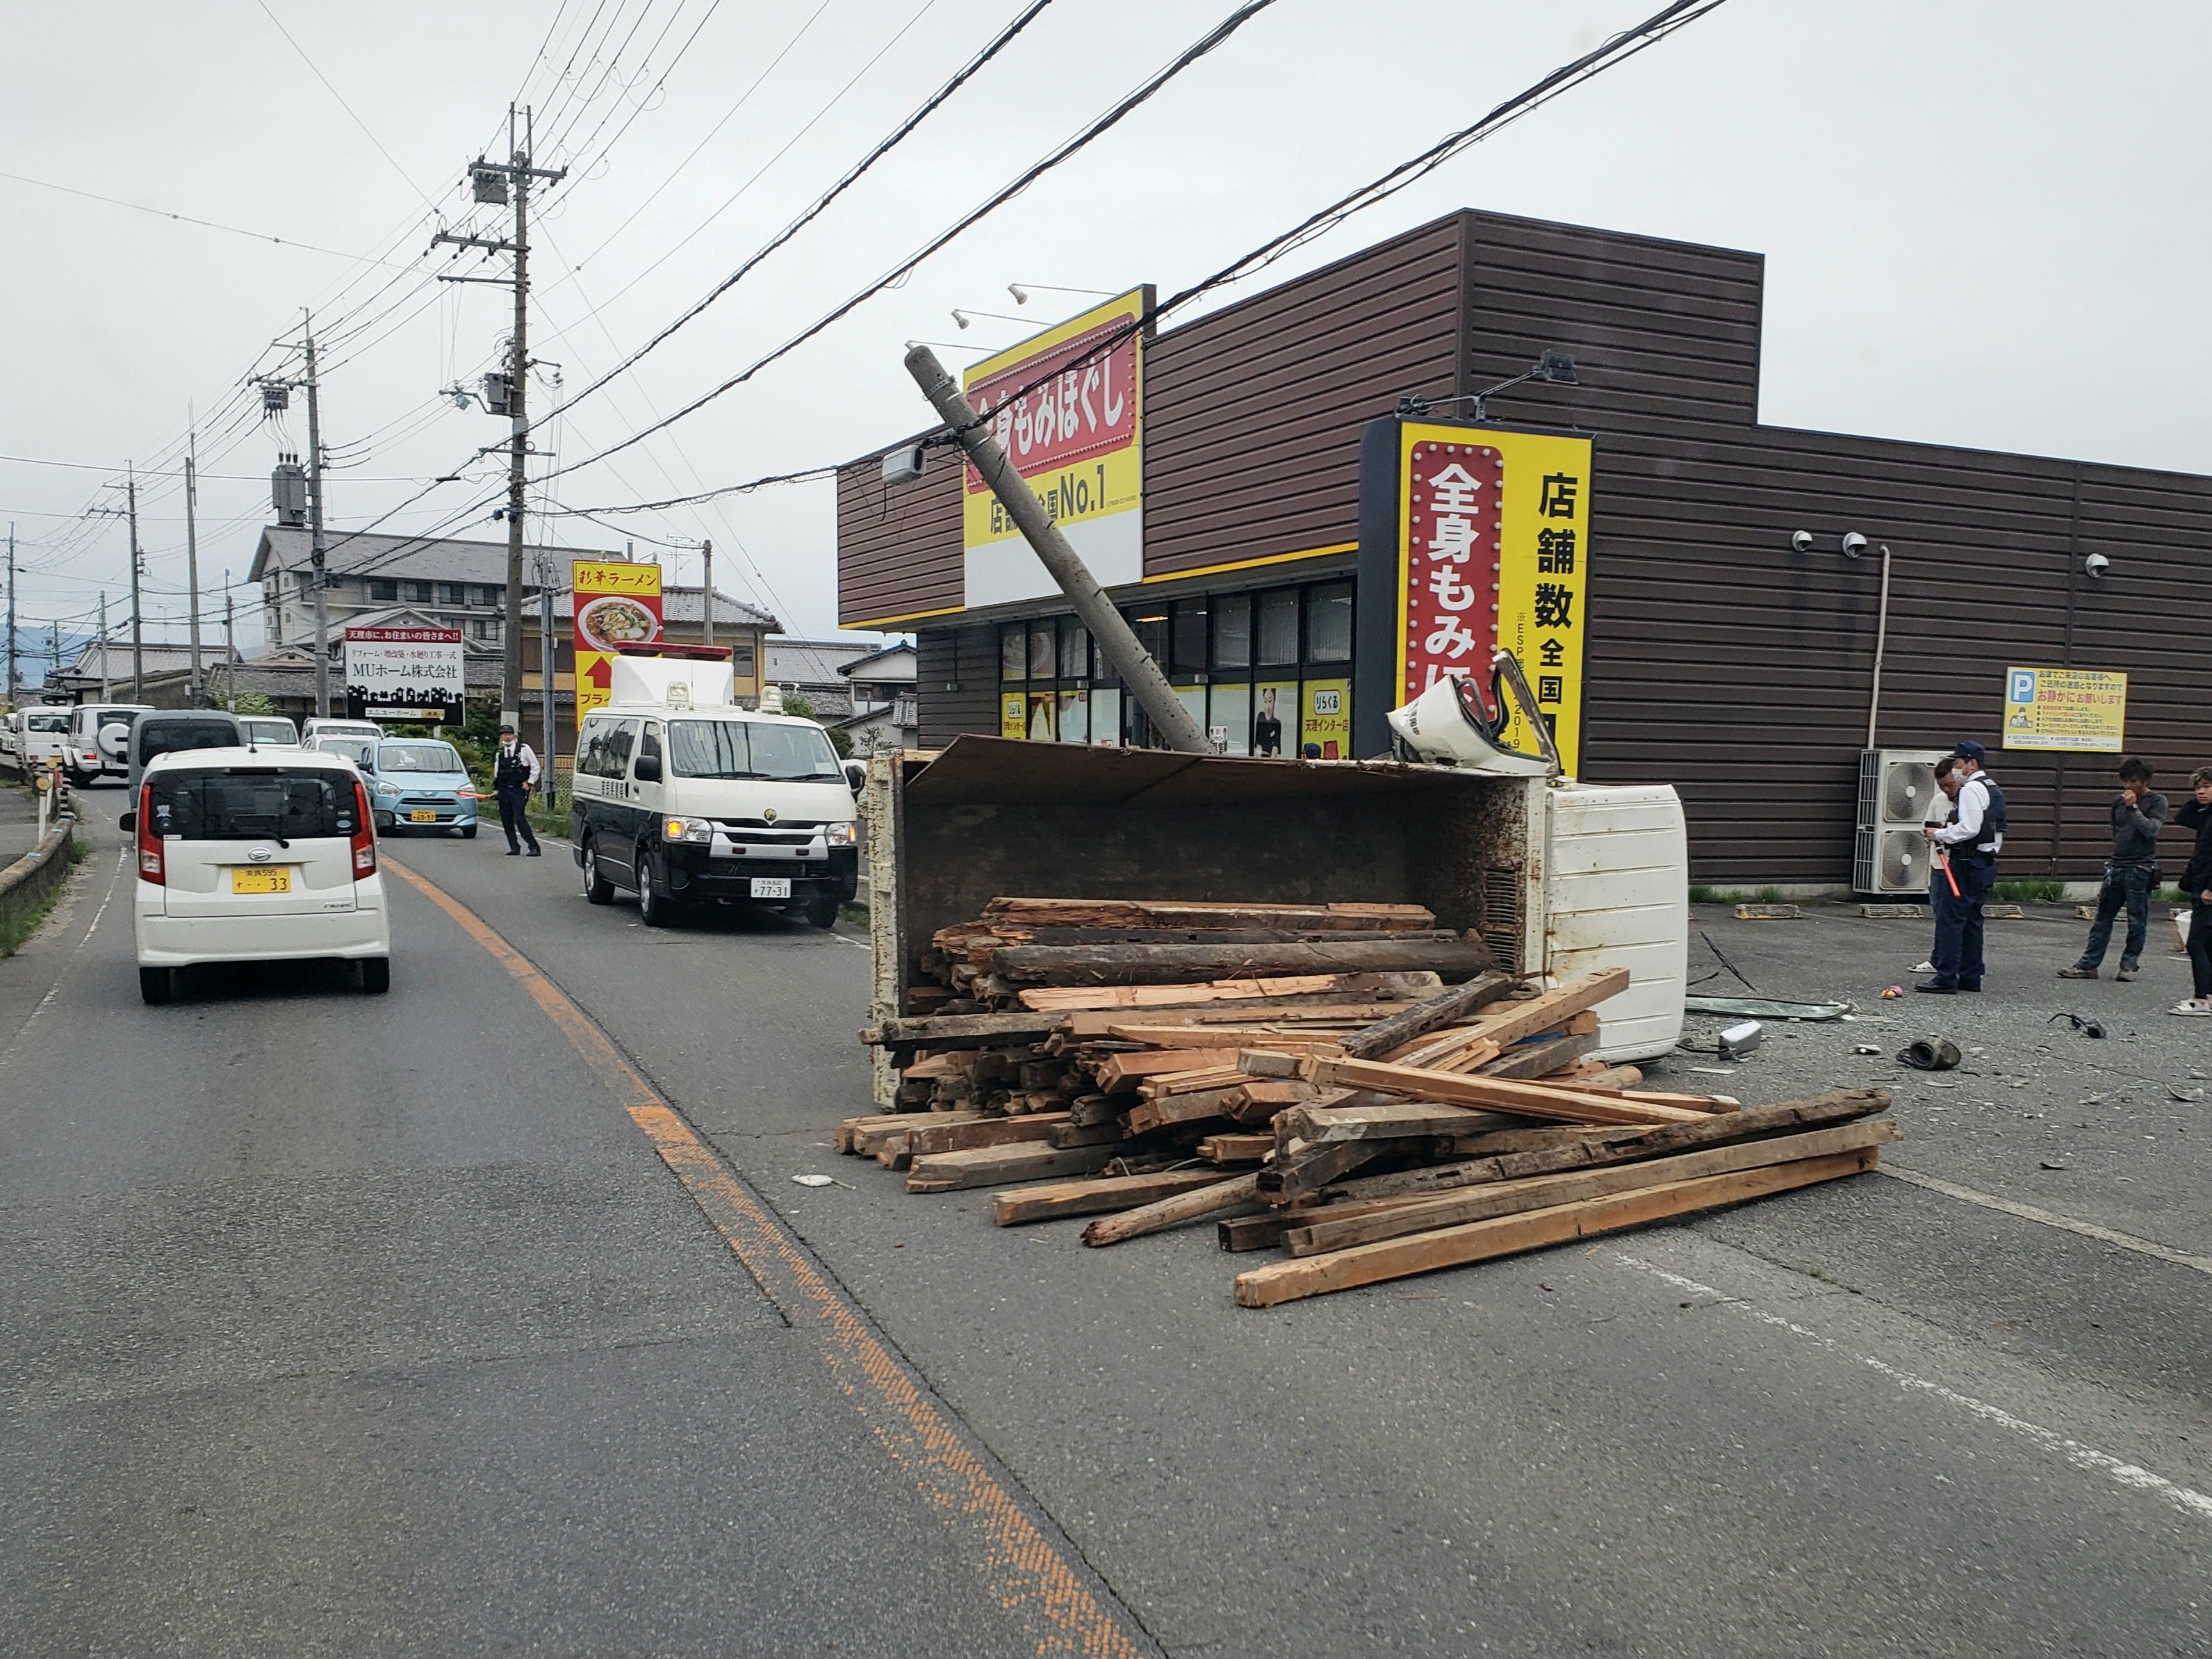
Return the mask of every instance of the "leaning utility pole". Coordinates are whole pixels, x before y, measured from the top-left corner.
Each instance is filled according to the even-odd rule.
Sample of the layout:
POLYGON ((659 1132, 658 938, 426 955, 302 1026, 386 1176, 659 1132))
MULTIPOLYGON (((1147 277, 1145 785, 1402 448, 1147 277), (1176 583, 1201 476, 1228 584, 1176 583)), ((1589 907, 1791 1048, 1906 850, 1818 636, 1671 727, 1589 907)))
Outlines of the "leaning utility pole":
POLYGON ((1206 753, 1212 751, 1204 727, 1176 695, 1165 675, 1090 572, 951 375, 927 345, 915 345, 904 356, 905 366, 1045 568, 1067 597, 1099 647, 1170 748, 1182 752, 1206 753))
POLYGON ((704 538, 702 542, 702 591, 703 644, 711 647, 714 641, 714 588, 712 576, 712 538, 704 538))
POLYGON ((307 398, 309 458, 308 479, 315 652, 315 702, 317 717, 324 720, 331 716, 327 631, 323 453, 319 441, 319 395, 316 351, 310 317, 305 329, 305 386, 307 398))
POLYGON ((188 448, 185 471, 185 501, 186 526, 191 665, 188 688, 191 706, 200 707, 204 700, 196 537, 196 432, 188 431, 188 448))
MULTIPOLYGON (((508 531, 501 720, 520 729, 523 665, 521 610, 524 586, 526 459, 529 451, 526 392, 528 371, 528 195, 532 179, 555 182, 565 177, 565 169, 538 169, 530 166, 529 109, 521 111, 525 133, 517 143, 514 106, 510 106, 510 158, 504 166, 479 159, 470 167, 475 201, 503 204, 512 200, 514 219, 512 240, 458 236, 439 232, 433 242, 513 253, 514 314, 504 410, 510 419, 508 502, 505 511, 508 531)), ((489 281, 497 279, 441 276, 449 281, 489 281)), ((544 691, 550 702, 554 692, 549 682, 544 691)))

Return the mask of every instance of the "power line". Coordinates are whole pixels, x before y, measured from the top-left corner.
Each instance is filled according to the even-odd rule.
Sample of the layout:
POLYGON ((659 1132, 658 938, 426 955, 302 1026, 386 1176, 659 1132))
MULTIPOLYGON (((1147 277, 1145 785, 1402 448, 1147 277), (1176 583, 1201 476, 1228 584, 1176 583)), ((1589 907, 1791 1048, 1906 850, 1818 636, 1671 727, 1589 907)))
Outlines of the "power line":
POLYGON ((1276 0, 1249 0, 1083 130, 874 282, 734 375, 674 413, 585 460, 551 470, 544 477, 559 477, 605 459, 684 418, 749 380, 910 273, 925 260, 1110 130, 1187 69, 1219 47, 1246 23, 1274 3, 1276 0))
POLYGON ((9 172, 0 172, 0 179, 88 199, 173 221, 295 249, 350 259, 362 259, 370 264, 386 264, 389 262, 227 224, 9 172))
POLYGON ((418 186, 334 85, 308 56, 269 6, 266 0, 256 0, 258 4, 298 56, 391 166, 434 213, 438 210, 436 203, 418 186))

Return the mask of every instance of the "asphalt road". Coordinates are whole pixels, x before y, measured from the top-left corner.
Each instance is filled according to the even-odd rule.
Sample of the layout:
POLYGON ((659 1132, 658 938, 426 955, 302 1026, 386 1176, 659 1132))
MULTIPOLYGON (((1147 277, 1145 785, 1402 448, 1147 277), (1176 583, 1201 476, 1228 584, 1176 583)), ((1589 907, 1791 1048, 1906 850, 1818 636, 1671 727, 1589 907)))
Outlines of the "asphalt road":
MULTIPOLYGON (((985 1194, 908 1197, 896 1176, 830 1150, 835 1119, 866 1108, 864 942, 739 916, 666 933, 584 902, 562 848, 519 861, 487 839, 386 846, 573 996, 705 1142, 696 1159, 667 1152, 546 1000, 452 913, 399 883, 393 993, 376 1000, 290 974, 247 977, 164 1011, 138 1006, 120 908, 84 936, 114 855, 91 863, 64 927, 0 972, 0 1298, 10 1310, 0 1373, 0 1621, 9 1652, 1109 1652, 1193 1654, 2212 1655, 2212 1251, 2201 1200, 2212 1157, 2206 1107, 2153 1098, 2190 1070, 2181 1031, 2100 1048, 2126 1108, 2088 1113, 2081 1045, 2041 1027, 2048 967, 2021 968, 2019 996, 1946 1012, 1976 1059, 1954 1091, 1906 1090, 1895 1163, 1971 1196, 1868 1176, 1702 1221, 1256 1313, 1230 1304, 1231 1260, 1195 1231, 1085 1251, 1070 1225, 994 1231, 985 1194), (23 1030, 24 981, 61 967, 58 992, 23 1030)), ((1923 940, 1840 921, 1830 934, 1727 933, 1729 957, 1775 993, 1866 994, 1923 940)), ((1895 1070, 1850 1049, 1903 1038, 1892 1026, 1805 1028, 1737 1070, 1732 1091, 1765 1099, 1895 1070)), ((2065 961, 2070 933, 2019 944, 2065 961)))

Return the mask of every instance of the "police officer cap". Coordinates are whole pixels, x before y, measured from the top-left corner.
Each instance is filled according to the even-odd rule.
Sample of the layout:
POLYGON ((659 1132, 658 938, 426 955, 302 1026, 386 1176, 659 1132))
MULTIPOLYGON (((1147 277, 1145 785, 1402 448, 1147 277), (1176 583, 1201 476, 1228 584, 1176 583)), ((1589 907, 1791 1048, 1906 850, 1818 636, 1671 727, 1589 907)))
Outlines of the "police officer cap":
POLYGON ((1969 759, 1978 764, 1985 763, 1986 751, 1983 745, 1971 738, 1960 741, 1954 751, 1954 757, 1969 759))
POLYGON ((510 724, 502 723, 498 729, 501 733, 512 733, 515 731, 515 727, 510 724))

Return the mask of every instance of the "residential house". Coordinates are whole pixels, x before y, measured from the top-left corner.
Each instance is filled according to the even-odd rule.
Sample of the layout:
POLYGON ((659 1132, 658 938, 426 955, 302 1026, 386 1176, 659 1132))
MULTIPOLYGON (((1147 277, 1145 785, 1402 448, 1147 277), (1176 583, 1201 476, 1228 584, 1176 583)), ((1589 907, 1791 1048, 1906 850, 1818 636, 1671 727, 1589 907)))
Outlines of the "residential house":
POLYGON ((865 756, 881 749, 901 750, 918 747, 917 651, 912 641, 900 641, 843 663, 837 671, 847 682, 851 714, 832 723, 848 736, 854 756, 865 756))

